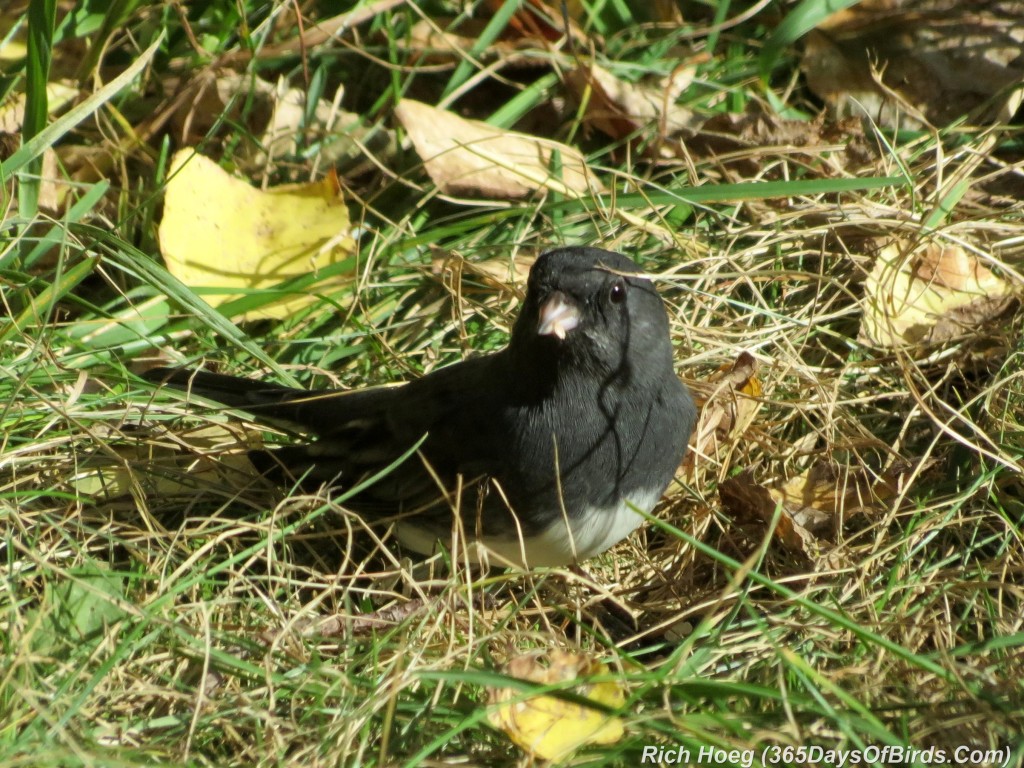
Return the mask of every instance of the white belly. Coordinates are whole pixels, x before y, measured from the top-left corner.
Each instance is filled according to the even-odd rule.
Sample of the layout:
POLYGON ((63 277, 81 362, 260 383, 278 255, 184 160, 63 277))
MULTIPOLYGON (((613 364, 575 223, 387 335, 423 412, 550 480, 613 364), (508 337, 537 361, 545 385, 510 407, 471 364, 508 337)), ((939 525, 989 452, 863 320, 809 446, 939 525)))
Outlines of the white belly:
MULTIPOLYGON (((471 544, 467 553, 471 562, 489 561, 495 564, 510 564, 521 567, 558 566, 582 561, 601 553, 628 536, 644 522, 644 517, 636 512, 634 507, 648 514, 660 498, 660 491, 639 492, 609 509, 592 510, 571 521, 564 518, 558 520, 541 533, 525 539, 505 538, 485 538, 481 543, 486 552, 480 552, 480 544, 471 544)), ((437 540, 425 531, 407 523, 396 525, 396 536, 405 547, 422 554, 430 554, 436 550, 437 540)))

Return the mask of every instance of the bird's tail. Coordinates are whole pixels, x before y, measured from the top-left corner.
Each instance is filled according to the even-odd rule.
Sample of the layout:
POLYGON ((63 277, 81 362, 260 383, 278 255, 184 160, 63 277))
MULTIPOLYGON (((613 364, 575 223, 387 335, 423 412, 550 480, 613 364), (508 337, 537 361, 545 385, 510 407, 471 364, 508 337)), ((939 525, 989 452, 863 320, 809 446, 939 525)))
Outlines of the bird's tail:
POLYGON ((316 392, 285 387, 252 379, 191 369, 158 367, 145 372, 142 377, 151 382, 168 386, 229 407, 247 411, 262 420, 287 422, 291 424, 305 425, 304 405, 322 395, 316 392))

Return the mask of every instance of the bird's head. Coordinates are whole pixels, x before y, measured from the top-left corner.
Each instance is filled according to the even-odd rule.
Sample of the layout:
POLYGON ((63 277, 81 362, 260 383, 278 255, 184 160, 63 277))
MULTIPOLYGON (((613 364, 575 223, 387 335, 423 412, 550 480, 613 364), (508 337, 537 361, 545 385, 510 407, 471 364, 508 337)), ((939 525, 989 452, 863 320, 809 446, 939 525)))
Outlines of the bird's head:
POLYGON ((604 380, 625 380, 670 368, 672 354, 664 305, 652 282, 641 276, 637 264, 622 254, 590 247, 572 247, 553 250, 541 255, 531 269, 525 302, 513 330, 511 345, 514 356, 524 356, 537 366, 596 374, 604 380))

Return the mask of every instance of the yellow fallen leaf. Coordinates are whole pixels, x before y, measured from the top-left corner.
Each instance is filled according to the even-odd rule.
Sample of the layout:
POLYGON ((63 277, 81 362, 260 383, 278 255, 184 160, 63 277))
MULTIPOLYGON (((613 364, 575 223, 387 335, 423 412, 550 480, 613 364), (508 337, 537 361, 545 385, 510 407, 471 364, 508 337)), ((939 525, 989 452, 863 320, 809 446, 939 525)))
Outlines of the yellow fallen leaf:
POLYGON ((861 340, 880 347, 893 348, 925 343, 937 343, 978 330, 1007 310, 1014 300, 1008 283, 981 264, 977 257, 956 246, 927 245, 914 254, 905 254, 899 244, 893 243, 880 252, 864 286, 864 310, 860 334, 861 340))
MULTIPOLYGON (((548 760, 562 760, 585 744, 611 744, 621 739, 625 730, 620 719, 597 709, 551 695, 540 694, 523 699, 523 692, 511 688, 489 688, 491 706, 487 717, 492 726, 506 733, 513 742, 532 755, 548 760)), ((541 651, 519 656, 508 663, 504 670, 509 676, 543 685, 555 685, 594 676, 607 676, 611 673, 606 665, 582 654, 553 650, 548 653, 541 651)), ((619 709, 625 704, 625 692, 618 681, 588 682, 582 680, 571 691, 609 709, 619 709)))
MULTIPOLYGON (((228 174, 212 161, 187 148, 173 157, 165 196, 164 215, 159 228, 160 247, 169 271, 190 287, 224 288, 224 292, 204 296, 212 304, 217 306, 251 291, 271 288, 288 279, 309 274, 346 260, 356 248, 350 235, 349 216, 335 176, 313 183, 281 186, 264 192, 228 174)), ((351 279, 351 272, 320 280, 299 293, 288 294, 240 315, 244 319, 287 317, 315 300, 315 294, 340 287, 351 279)))
POLYGON ((497 198, 519 198, 543 188, 573 196, 600 191, 604 188, 588 167, 581 153, 564 144, 498 128, 479 121, 465 119, 451 112, 409 99, 402 99, 395 108, 395 114, 407 132, 430 177, 442 192, 449 194, 474 194, 497 198), (559 166, 556 172, 554 156, 558 152, 559 166))

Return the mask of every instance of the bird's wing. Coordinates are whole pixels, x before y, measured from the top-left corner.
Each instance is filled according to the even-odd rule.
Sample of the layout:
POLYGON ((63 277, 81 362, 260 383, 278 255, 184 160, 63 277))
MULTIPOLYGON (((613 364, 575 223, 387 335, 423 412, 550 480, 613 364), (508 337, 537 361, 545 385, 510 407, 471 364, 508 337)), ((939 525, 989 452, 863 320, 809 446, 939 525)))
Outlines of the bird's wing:
POLYGON ((260 472, 279 482, 299 482, 311 491, 325 484, 347 489, 398 465, 345 503, 357 510, 376 514, 412 511, 442 500, 460 483, 471 484, 494 470, 494 452, 481 437, 491 415, 479 402, 490 395, 481 358, 449 367, 407 385, 349 391, 292 389, 256 380, 208 372, 160 368, 145 373, 145 378, 251 414, 257 419, 317 436, 315 440, 250 452, 250 457, 260 472))

